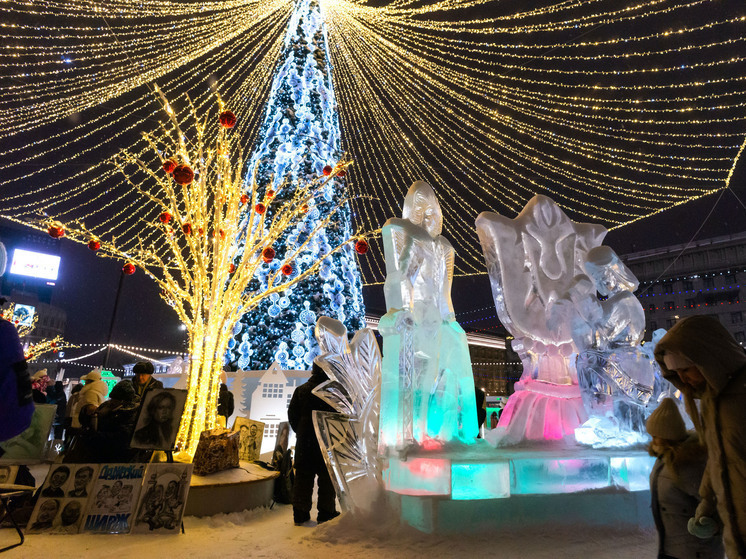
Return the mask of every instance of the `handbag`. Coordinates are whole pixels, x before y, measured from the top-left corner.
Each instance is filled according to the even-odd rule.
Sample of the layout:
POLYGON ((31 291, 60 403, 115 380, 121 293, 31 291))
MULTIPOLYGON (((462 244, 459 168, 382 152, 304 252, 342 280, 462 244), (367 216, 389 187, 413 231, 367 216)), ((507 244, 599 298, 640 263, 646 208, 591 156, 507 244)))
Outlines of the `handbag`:
POLYGON ((193 461, 193 474, 202 476, 228 469, 239 467, 239 455, 238 451, 239 433, 225 429, 219 428, 218 429, 206 430, 201 433, 196 452, 193 461))

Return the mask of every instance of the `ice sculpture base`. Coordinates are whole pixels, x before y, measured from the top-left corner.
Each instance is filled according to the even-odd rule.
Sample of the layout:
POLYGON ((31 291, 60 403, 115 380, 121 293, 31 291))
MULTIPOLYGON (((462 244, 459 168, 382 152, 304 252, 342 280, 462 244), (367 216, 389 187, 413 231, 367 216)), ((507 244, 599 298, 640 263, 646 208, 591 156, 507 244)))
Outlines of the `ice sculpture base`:
POLYGON ((652 527, 652 518, 649 511, 649 475, 654 461, 643 448, 628 450, 569 448, 564 444, 527 446, 494 449, 483 440, 477 444, 446 451, 410 453, 406 459, 390 458, 383 475, 389 498, 399 508, 401 520, 423 531, 463 532, 487 528, 502 529, 521 526, 625 524, 652 527))
POLYGON ((527 441, 557 441, 568 438, 573 438, 575 429, 588 420, 578 384, 561 385, 529 380, 516 383, 514 392, 509 398, 499 422, 499 431, 489 440, 496 446, 508 446, 527 441))

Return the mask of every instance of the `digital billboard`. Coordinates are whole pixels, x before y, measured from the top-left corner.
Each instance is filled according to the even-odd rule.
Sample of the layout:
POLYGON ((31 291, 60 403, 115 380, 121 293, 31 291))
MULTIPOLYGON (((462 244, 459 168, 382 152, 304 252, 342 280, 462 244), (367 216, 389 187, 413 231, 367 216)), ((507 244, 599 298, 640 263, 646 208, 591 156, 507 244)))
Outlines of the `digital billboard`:
POLYGON ((58 275, 61 258, 58 256, 21 249, 14 249, 9 273, 48 280, 56 280, 58 275))

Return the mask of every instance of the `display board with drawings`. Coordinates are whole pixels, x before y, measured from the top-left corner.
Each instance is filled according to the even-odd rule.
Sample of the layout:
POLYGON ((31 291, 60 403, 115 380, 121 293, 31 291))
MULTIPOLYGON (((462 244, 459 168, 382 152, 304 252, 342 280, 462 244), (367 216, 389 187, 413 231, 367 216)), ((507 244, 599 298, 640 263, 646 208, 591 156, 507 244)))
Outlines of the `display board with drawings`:
POLYGON ((169 533, 178 533, 184 511, 190 483, 193 465, 181 463, 150 463, 147 468, 144 481, 136 511, 132 533, 146 533, 150 532, 169 533))
POLYGON ((237 417, 234 422, 232 430, 239 433, 239 460, 248 462, 258 460, 260 455, 265 424, 261 422, 242 417, 237 417))
POLYGON ((92 490, 93 480, 98 475, 99 464, 53 464, 43 485, 27 527, 27 533, 39 533, 43 532, 58 533, 75 533, 79 532, 90 495, 92 490))
POLYGON ((134 430, 131 442, 131 448, 171 451, 174 447, 187 396, 187 390, 175 389, 154 389, 146 392, 134 430))
POLYGON ((143 462, 133 464, 102 464, 92 489, 84 522, 82 527, 82 531, 97 533, 129 533, 132 528, 135 508, 141 491, 146 466, 143 462))

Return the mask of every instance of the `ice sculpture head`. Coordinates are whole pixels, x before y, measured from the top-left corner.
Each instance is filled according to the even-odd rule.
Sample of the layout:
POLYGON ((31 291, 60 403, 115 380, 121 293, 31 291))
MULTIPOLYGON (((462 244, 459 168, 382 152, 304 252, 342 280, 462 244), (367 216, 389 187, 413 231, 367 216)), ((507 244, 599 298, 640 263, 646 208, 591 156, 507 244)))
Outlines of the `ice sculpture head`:
POLYGON ((637 278, 610 247, 603 245, 590 249, 586 257, 585 270, 593 281, 598 292, 603 296, 607 297, 612 294, 622 291, 634 292, 639 285, 637 278))
POLYGON ((434 191, 430 185, 423 181, 415 181, 409 189, 405 198, 402 217, 424 228, 433 239, 442 233, 442 213, 434 191))

